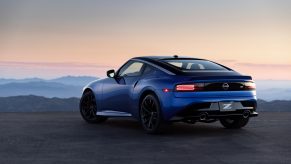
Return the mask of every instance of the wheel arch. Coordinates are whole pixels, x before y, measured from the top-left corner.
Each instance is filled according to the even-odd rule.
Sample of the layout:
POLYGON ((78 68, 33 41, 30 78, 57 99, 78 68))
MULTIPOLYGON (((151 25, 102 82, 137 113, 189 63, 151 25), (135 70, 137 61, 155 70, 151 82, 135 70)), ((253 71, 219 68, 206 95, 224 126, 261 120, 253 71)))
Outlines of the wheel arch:
POLYGON ((94 93, 92 92, 94 91, 90 88, 86 88, 83 90, 83 94, 90 92, 94 93))
POLYGON ((161 112, 163 115, 163 109, 162 111, 163 105, 163 103, 160 97, 156 91, 152 88, 146 88, 148 89, 144 89, 140 95, 138 101, 138 109, 136 114, 135 112, 136 116, 140 117, 139 116, 139 114, 140 106, 142 102, 143 98, 144 98, 148 95, 150 94, 154 95, 157 99, 160 107, 161 108, 161 112))
POLYGON ((139 98, 139 104, 138 102, 139 108, 142 101, 147 95, 152 94, 159 100, 160 103, 160 100, 157 94, 154 90, 150 89, 145 89, 141 94, 139 98))

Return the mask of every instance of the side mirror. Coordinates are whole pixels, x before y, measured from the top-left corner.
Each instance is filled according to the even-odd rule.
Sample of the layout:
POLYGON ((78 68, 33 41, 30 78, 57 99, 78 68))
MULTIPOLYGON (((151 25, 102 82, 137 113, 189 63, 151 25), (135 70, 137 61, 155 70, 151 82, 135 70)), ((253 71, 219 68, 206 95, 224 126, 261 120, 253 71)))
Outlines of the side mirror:
POLYGON ((111 69, 113 70, 108 70, 107 73, 107 77, 112 78, 116 77, 115 76, 115 70, 111 69))

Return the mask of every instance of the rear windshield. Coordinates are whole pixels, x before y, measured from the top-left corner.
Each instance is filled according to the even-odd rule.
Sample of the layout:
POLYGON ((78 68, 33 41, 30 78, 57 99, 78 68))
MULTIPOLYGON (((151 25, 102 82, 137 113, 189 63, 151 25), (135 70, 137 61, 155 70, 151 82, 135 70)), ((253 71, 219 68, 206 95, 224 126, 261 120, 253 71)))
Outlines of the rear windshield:
POLYGON ((211 62, 212 61, 202 60, 193 60, 179 59, 175 59, 173 60, 163 60, 163 61, 176 67, 184 71, 195 71, 212 70, 229 70, 224 67, 215 63, 211 62))

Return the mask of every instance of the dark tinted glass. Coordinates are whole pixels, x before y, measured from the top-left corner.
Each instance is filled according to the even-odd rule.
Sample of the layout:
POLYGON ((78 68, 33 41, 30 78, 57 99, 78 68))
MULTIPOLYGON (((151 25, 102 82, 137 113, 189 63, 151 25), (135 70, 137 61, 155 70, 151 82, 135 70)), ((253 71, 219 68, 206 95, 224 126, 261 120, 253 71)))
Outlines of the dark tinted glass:
POLYGON ((179 68, 180 69, 185 71, 189 71, 210 70, 227 70, 226 68, 210 61, 204 60, 187 60, 183 59, 179 60, 180 59, 177 59, 173 60, 162 60, 165 62, 179 68))
POLYGON ((149 74, 153 72, 154 71, 152 67, 148 65, 147 65, 144 70, 143 74, 149 74))

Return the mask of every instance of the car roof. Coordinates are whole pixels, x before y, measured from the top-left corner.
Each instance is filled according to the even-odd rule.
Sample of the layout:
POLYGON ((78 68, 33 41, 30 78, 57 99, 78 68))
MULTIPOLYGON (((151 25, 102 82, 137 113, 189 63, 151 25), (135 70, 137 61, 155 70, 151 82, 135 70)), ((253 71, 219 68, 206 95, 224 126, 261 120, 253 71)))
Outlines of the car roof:
POLYGON ((203 59, 190 57, 182 56, 174 55, 172 56, 143 56, 132 58, 135 59, 149 59, 158 61, 159 60, 165 60, 178 59, 176 60, 181 59, 186 59, 201 60, 205 60, 203 59))
MULTIPOLYGON (((132 58, 133 59, 135 59, 145 61, 155 65, 159 67, 159 68, 166 69, 166 70, 176 74, 179 75, 185 74, 189 74, 190 73, 184 72, 178 68, 166 62, 162 61, 163 60, 204 60, 209 61, 209 60, 197 58, 189 57, 182 57, 175 55, 173 56, 144 56, 132 58)), ((220 64, 216 63, 216 64, 221 65, 221 66, 227 68, 225 69, 231 70, 231 69, 227 67, 220 64)))
POLYGON ((178 60, 182 59, 187 60, 205 60, 203 59, 187 57, 180 57, 176 55, 173 56, 144 56, 132 58, 133 59, 135 59, 145 61, 155 65, 161 68, 176 74, 183 74, 183 71, 172 65, 162 61, 160 60, 178 60))

